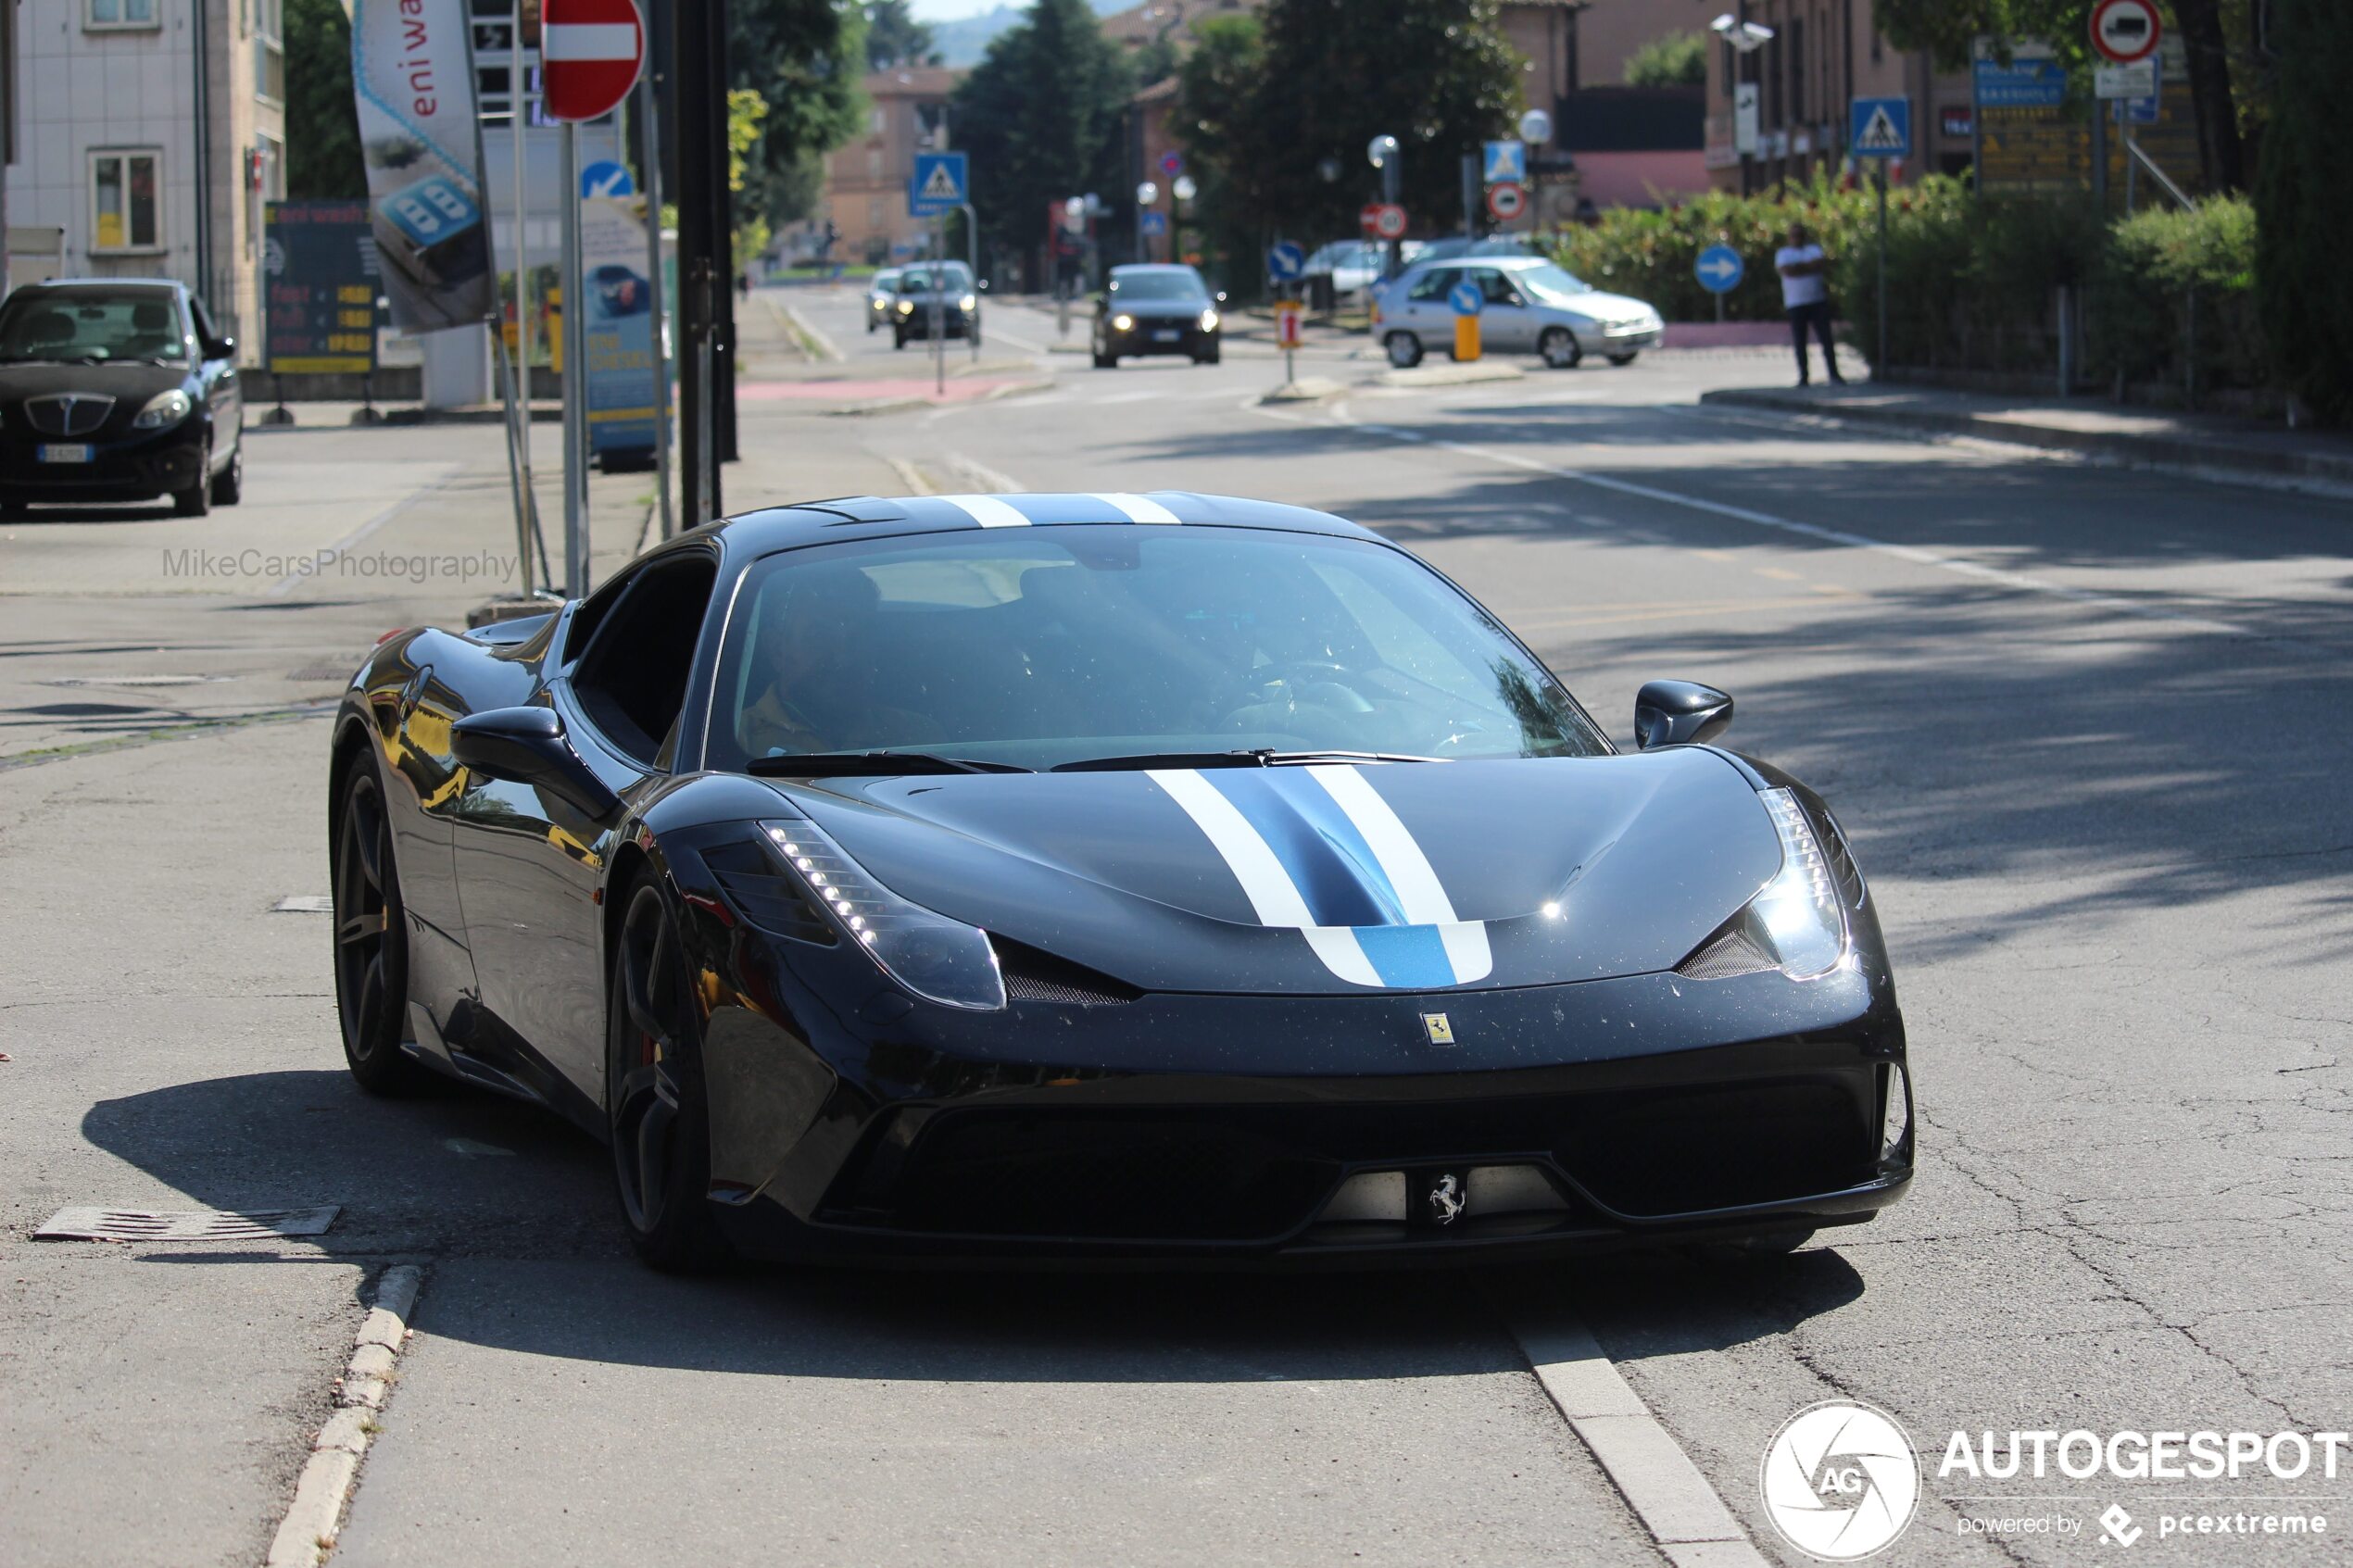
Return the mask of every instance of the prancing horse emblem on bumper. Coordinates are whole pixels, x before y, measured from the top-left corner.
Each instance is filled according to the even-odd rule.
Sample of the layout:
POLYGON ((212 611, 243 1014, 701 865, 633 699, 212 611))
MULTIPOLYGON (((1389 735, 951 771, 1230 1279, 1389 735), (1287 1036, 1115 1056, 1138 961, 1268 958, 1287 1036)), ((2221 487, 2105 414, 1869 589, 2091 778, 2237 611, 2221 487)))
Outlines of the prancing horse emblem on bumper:
POLYGON ((1443 1012, 1422 1013, 1421 1021, 1429 1043, 1438 1046, 1450 1046, 1455 1043, 1453 1030, 1447 1014, 1443 1012))
POLYGON ((1441 1226, 1450 1225, 1462 1214, 1466 1199, 1463 1179, 1452 1172, 1439 1176, 1428 1188, 1428 1198, 1433 1223, 1441 1226))

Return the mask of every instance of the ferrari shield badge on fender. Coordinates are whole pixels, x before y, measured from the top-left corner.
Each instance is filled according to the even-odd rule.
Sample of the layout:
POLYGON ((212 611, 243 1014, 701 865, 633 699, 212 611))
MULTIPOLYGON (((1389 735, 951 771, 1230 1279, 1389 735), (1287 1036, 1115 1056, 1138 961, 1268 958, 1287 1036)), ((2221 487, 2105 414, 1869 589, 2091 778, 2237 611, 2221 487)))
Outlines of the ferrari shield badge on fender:
POLYGON ((1453 1030, 1447 1014, 1443 1012, 1433 1012, 1421 1014, 1421 1021, 1429 1043, 1438 1046, 1450 1046, 1455 1043, 1453 1030))

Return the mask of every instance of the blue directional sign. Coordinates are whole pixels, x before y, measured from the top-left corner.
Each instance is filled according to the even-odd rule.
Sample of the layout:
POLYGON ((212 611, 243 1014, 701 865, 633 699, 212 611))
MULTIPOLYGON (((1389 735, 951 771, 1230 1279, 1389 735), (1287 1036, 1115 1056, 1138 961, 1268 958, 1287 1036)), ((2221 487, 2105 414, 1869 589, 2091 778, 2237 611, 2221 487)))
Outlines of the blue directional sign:
POLYGON ((1528 179, 1526 147, 1524 143, 1516 140, 1487 141, 1483 145, 1483 184, 1511 182, 1525 183, 1528 179))
POLYGON ((2153 94, 2118 101, 2118 116, 2120 123, 2127 121, 2136 125, 2157 124, 2160 119, 2160 100, 2158 94, 2153 94))
POLYGON ((1267 262, 1269 278, 1277 282, 1294 281, 1303 275, 1306 258, 1303 247, 1292 242, 1280 241, 1274 244, 1269 250, 1267 262))
POLYGON ((1164 235, 1168 230, 1168 220, 1166 215, 1156 210, 1145 209, 1139 214, 1139 232, 1147 237, 1164 235))
POLYGON ((936 217, 953 212, 969 201, 968 157, 963 152, 917 153, 909 187, 909 209, 912 217, 936 217))
POLYGON ((1475 282, 1466 280, 1455 283, 1449 292, 1448 298, 1450 306, 1457 316, 1478 316, 1483 309, 1484 299, 1481 288, 1475 282))
POLYGON ((635 188, 628 169, 618 161, 605 159, 589 163, 581 171, 581 193, 584 197, 625 197, 635 194, 635 188))
POLYGON ((1911 157, 1912 145, 1909 99, 1905 96, 1859 98, 1852 100, 1847 150, 1856 157, 1900 158, 1911 157))
POLYGON ((1695 260, 1695 272, 1702 286, 1712 294, 1726 294, 1738 286, 1744 275, 1744 262, 1739 252, 1730 246, 1719 244, 1705 248, 1695 260))
POLYGON ((1974 61, 1972 82, 1973 104, 1980 113, 1988 108, 2058 107, 2065 101, 2068 78, 2064 67, 2048 57, 2019 56, 2007 66, 1993 58, 1974 61))

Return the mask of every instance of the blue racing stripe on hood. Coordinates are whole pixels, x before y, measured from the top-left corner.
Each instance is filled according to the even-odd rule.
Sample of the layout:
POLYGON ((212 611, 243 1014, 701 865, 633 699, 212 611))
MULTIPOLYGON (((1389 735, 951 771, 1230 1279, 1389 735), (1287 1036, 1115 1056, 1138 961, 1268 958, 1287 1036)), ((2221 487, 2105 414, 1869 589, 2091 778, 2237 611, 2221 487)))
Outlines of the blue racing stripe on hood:
POLYGON ((1299 891, 1317 925, 1340 926, 1403 925, 1409 922, 1403 902, 1368 844, 1330 795, 1302 770, 1206 770, 1202 776, 1237 809, 1267 844, 1299 891))

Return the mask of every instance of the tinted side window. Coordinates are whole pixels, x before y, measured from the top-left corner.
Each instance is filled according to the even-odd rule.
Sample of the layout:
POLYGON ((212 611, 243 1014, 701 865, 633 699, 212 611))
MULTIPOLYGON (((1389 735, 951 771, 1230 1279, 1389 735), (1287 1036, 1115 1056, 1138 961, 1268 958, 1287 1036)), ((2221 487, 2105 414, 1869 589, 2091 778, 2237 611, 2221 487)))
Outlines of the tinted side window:
POLYGON ((1430 269, 1416 279, 1409 289, 1408 297, 1416 301, 1431 301, 1443 300, 1460 274, 1457 269, 1441 267, 1430 269))
POLYGON ((695 651, 715 582, 715 563, 706 557, 692 557, 643 569, 603 620, 573 679, 573 693, 585 712, 616 748, 650 766, 662 749, 684 705, 695 651))

